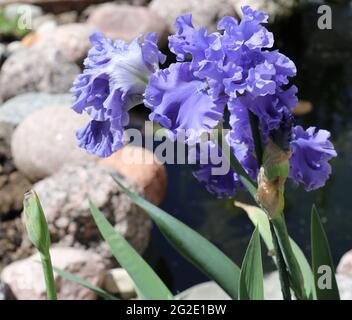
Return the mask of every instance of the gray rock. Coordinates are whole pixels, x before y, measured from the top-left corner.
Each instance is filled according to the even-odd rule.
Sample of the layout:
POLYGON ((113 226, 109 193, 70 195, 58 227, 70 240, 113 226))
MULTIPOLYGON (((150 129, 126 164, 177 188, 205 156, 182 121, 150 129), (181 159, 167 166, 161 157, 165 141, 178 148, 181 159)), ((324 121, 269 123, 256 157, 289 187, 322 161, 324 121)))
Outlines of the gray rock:
POLYGON ((16 129, 13 135, 11 145, 12 153, 16 167, 32 181, 37 181, 56 172, 66 164, 77 164, 91 161, 96 159, 84 150, 78 147, 75 135, 75 131, 80 128, 85 126, 89 119, 87 116, 76 114, 73 110, 63 107, 47 107, 36 111, 28 116, 16 129))
POLYGON ((108 3, 99 6, 91 13, 87 21, 88 24, 92 25, 102 32, 108 37, 114 39, 121 39, 129 42, 138 36, 147 32, 154 32, 158 33, 160 45, 164 45, 168 34, 168 27, 165 21, 154 12, 144 7, 124 5, 120 5, 112 3, 108 3))
MULTIPOLYGON (((282 296, 279 278, 278 272, 275 271, 265 276, 264 281, 264 296, 266 300, 283 300, 282 296)), ((341 300, 352 300, 352 277, 348 276, 344 274, 336 274, 336 278, 339 289, 340 295, 341 300)))
POLYGON ((35 111, 41 109, 45 107, 69 107, 72 103, 72 94, 52 94, 36 92, 24 93, 26 94, 19 95, 7 101, 0 106, 0 127, 4 123, 8 123, 17 126, 21 122, 29 115, 35 111))
MULTIPOLYGON (((8 285, 16 298, 20 300, 41 300, 46 298, 46 291, 42 268, 38 262, 40 258, 38 253, 28 258, 15 262, 5 267, 1 274, 1 280, 8 285)), ((73 273, 97 287, 101 285, 104 278, 105 270, 103 262, 100 256, 88 251, 72 248, 52 248, 50 251, 53 265, 68 272, 73 273)), ((58 299, 63 300, 93 300, 97 298, 92 291, 70 281, 63 279, 55 274, 55 281, 58 299)))
POLYGON ((14 53, 4 62, 0 74, 0 99, 5 100, 22 93, 37 91, 52 93, 63 93, 69 90, 76 75, 80 73, 80 68, 75 64, 67 60, 60 50, 54 47, 44 47, 34 45, 14 53))
MULTIPOLYGON (((103 241, 98 229, 91 215, 87 198, 90 197, 95 204, 106 216, 110 222, 120 234, 126 238, 139 253, 143 253, 149 242, 151 227, 151 222, 147 215, 129 199, 127 195, 121 192, 111 177, 113 170, 92 163, 80 166, 67 166, 55 174, 35 184, 33 188, 37 193, 41 201, 48 223, 53 243, 66 247, 73 247, 91 250, 97 253, 105 259, 107 266, 117 265, 107 244, 103 241)), ((124 182, 132 191, 142 194, 141 190, 129 182, 124 182)), ((22 246, 29 242, 25 239, 22 246)))
POLYGON ((67 61, 79 64, 81 64, 87 55, 88 51, 92 46, 89 40, 90 35, 95 32, 95 28, 86 24, 80 23, 72 23, 59 26, 47 32, 41 31, 37 41, 33 46, 39 50, 46 51, 54 48, 63 55, 63 56, 67 61))
POLYGON ((219 285, 212 281, 208 281, 210 282, 205 282, 194 286, 180 293, 176 296, 177 299, 184 300, 230 300, 230 297, 228 295, 219 285))

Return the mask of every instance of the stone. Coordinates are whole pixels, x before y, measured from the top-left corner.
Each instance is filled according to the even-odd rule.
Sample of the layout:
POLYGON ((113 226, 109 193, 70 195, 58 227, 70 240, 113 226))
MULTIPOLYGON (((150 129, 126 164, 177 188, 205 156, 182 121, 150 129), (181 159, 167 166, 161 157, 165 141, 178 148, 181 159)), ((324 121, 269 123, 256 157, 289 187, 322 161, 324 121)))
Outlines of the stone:
POLYGON ((99 6, 90 14, 87 23, 94 26, 108 37, 114 39, 121 39, 130 42, 136 37, 147 32, 157 32, 160 45, 164 45, 167 39, 168 31, 168 26, 164 20, 154 12, 145 7, 122 5, 112 3, 108 3, 99 6))
POLYGON ((19 259, 25 258, 32 254, 34 250, 32 247, 25 248, 21 246, 22 242, 23 233, 25 232, 21 217, 18 217, 10 220, 0 221, 0 270, 7 265, 19 259))
POLYGON ((337 273, 340 274, 346 275, 352 277, 352 249, 344 254, 340 260, 338 265, 337 268, 337 273))
POLYGON ((156 205, 160 204, 164 198, 167 186, 167 173, 165 168, 151 151, 135 146, 127 145, 109 157, 99 160, 99 164, 105 165, 111 167, 134 183, 141 187, 144 191, 145 197, 151 202, 156 205))
MULTIPOLYGON (((279 278, 278 271, 274 271, 264 276, 264 296, 266 300, 283 300, 282 296, 280 283, 279 278)), ((336 278, 340 294, 341 300, 352 300, 352 277, 344 274, 336 274, 336 278)))
POLYGON ((12 153, 16 167, 29 179, 35 182, 58 171, 62 167, 66 164, 76 164, 88 162, 97 159, 78 147, 75 135, 75 131, 80 128, 85 126, 89 119, 88 115, 79 115, 69 108, 52 106, 44 108, 36 111, 29 115, 16 129, 13 135, 11 145, 12 153))
MULTIPOLYGON (((23 4, 33 4, 38 6, 42 8, 46 12, 51 12, 57 14, 73 10, 81 11, 90 5, 99 3, 106 2, 106 0, 64 0, 66 1, 58 0, 19 0, 23 4)), ((6 5, 16 3, 19 1, 17 0, 0 0, 0 5, 6 5)))
POLYGON ((117 294, 123 299, 130 299, 136 296, 136 289, 133 281, 125 269, 121 268, 116 268, 108 271, 105 276, 103 284, 103 288, 107 291, 113 294, 117 294))
POLYGON ((35 47, 44 51, 48 50, 50 48, 54 48, 60 52, 64 57, 67 61, 76 63, 80 65, 83 61, 92 45, 89 40, 90 35, 95 32, 95 28, 86 24, 80 23, 72 23, 59 26, 47 32, 41 31, 37 41, 34 45, 35 47))
POLYGON ((222 289, 219 285, 212 281, 208 281, 210 282, 206 282, 198 284, 182 292, 175 296, 176 299, 185 300, 231 300, 227 293, 222 289))
POLYGON ((223 16, 228 15, 232 16, 237 15, 232 1, 226 0, 180 0, 174 1, 154 0, 150 3, 149 8, 165 19, 172 30, 173 28, 173 24, 178 16, 188 13, 192 13, 193 22, 196 27, 206 27, 210 29, 210 31, 215 31, 217 23, 223 16))
POLYGON ((0 106, 0 128, 2 125, 2 123, 6 123, 11 124, 15 127, 24 120, 27 116, 36 111, 45 107, 70 107, 73 99, 71 94, 52 94, 36 92, 30 92, 23 94, 19 95, 7 101, 0 106))
POLYGON ((47 46, 45 49, 40 46, 32 46, 14 53, 5 61, 0 72, 0 100, 6 100, 22 93, 37 91, 51 93, 65 93, 71 88, 73 80, 80 72, 80 68, 75 64, 71 62, 62 54, 62 50, 52 47, 47 46))
MULTIPOLYGON (((38 253, 26 259, 14 262, 3 269, 1 276, 1 280, 8 285, 15 297, 20 300, 41 300, 46 299, 46 291, 42 268, 39 262, 40 258, 38 253)), ((65 271, 73 273, 83 279, 95 286, 100 287, 104 278, 105 268, 102 259, 98 255, 88 251, 72 248, 52 248, 50 251, 53 265, 65 271)), ((55 274, 55 282, 57 291, 58 299, 63 300, 93 300, 98 297, 92 291, 70 281, 64 279, 55 274)))
POLYGON ((0 281, 0 301, 7 300, 14 300, 14 297, 8 285, 0 281))
MULTIPOLYGON (((107 267, 116 266, 116 261, 112 256, 110 249, 102 238, 91 214, 87 198, 89 197, 104 214, 114 227, 139 253, 143 253, 149 242, 151 227, 151 222, 146 213, 132 202, 127 195, 122 193, 110 175, 117 174, 111 169, 92 163, 79 166, 66 166, 55 174, 36 183, 33 187, 40 199, 48 222, 52 242, 63 247, 72 247, 85 249, 93 251, 103 257, 107 267)), ((124 183, 134 192, 142 195, 141 189, 124 179, 124 183)), ((25 236, 23 246, 28 245, 28 240, 25 236)))
POLYGON ((23 48, 23 47, 20 41, 13 41, 7 45, 6 51, 6 55, 9 56, 13 54, 22 50, 23 48))
POLYGON ((12 126, 8 124, 1 124, 0 127, 0 199, 0 224, 2 220, 11 218, 19 215, 22 210, 23 195, 31 186, 30 182, 26 179, 24 175, 17 171, 14 165, 11 154, 10 146, 10 142, 13 130, 12 126))

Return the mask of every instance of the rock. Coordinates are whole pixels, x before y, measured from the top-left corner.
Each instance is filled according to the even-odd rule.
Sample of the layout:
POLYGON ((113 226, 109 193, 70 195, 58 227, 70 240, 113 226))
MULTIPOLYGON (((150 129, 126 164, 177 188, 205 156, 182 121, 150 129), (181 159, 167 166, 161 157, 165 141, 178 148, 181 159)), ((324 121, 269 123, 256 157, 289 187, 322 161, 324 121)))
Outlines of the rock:
POLYGON ((99 164, 105 165, 111 167, 134 183, 138 185, 142 188, 147 199, 155 205, 159 205, 164 198, 167 186, 167 174, 165 168, 151 151, 138 147, 128 145, 115 153, 110 157, 99 160, 99 164))
MULTIPOLYGON (((41 300, 46 298, 46 291, 42 268, 38 262, 40 258, 38 253, 28 258, 15 262, 5 267, 1 274, 1 280, 8 285, 16 298, 20 300, 41 300)), ((101 285, 104 278, 105 269, 102 260, 98 255, 91 252, 73 248, 52 248, 50 251, 53 265, 68 272, 73 273, 97 287, 101 285)), ((97 298, 93 292, 79 285, 55 275, 55 283, 59 300, 93 300, 97 298)))
MULTIPOLYGON (((264 296, 266 300, 283 300, 282 296, 280 283, 279 279, 278 270, 264 276, 264 296)), ((348 276, 344 274, 336 274, 336 278, 339 289, 340 295, 341 300, 352 300, 352 277, 348 276)))
POLYGON ((16 167, 32 181, 37 181, 56 172, 66 164, 78 164, 96 159, 84 150, 78 147, 75 135, 76 130, 86 125, 88 121, 88 116, 79 115, 70 109, 63 107, 47 107, 36 111, 29 115, 16 129, 13 135, 11 145, 13 157, 16 167))
POLYGON ((339 290, 341 300, 352 300, 352 277, 344 274, 337 274, 336 277, 337 282, 339 290))
POLYGON ((7 265, 19 259, 27 257, 33 252, 33 248, 27 248, 21 247, 22 237, 24 230, 22 219, 19 217, 11 220, 0 221, 0 270, 7 265))
POLYGON ((5 60, 7 55, 7 49, 5 45, 1 43, 0 44, 0 68, 2 64, 5 60))
POLYGON ((7 45, 6 52, 7 56, 9 56, 13 54, 22 50, 23 48, 23 47, 20 41, 13 41, 7 45))
POLYGON ((161 45, 165 44, 168 33, 168 27, 165 21, 154 12, 144 7, 124 5, 120 5, 112 3, 108 3, 99 6, 91 13, 87 21, 88 24, 92 25, 102 32, 108 37, 114 39, 121 39, 129 42, 138 36, 147 32, 157 32, 159 41, 161 45))
MULTIPOLYGON (((117 174, 112 170, 93 163, 80 166, 67 166, 55 174, 37 183, 33 187, 40 199, 47 219, 53 243, 66 247, 73 247, 91 250, 97 253, 105 259, 107 266, 117 265, 106 242, 102 240, 100 233, 91 215, 87 198, 90 197, 97 207, 105 214, 107 218, 120 234, 126 238, 139 253, 143 253, 149 242, 151 227, 151 222, 147 215, 129 199, 127 195, 120 191, 111 177, 112 174, 117 174)), ((132 191, 142 194, 138 188, 126 181, 125 183, 132 191)), ((29 241, 25 239, 23 245, 29 241)))
POLYGON ((30 48, 26 48, 11 55, 3 64, 0 74, 0 99, 5 100, 22 93, 37 91, 51 93, 61 93, 68 92, 76 75, 80 73, 80 68, 68 60, 62 53, 62 51, 54 47, 45 47, 45 51, 41 46, 31 46, 30 48))
POLYGON ((130 277, 125 269, 121 268, 116 268, 108 271, 105 276, 103 284, 103 288, 109 292, 114 294, 118 294, 122 299, 130 299, 136 296, 136 291, 133 280, 130 277))
POLYGON ((350 250, 343 255, 337 267, 337 273, 352 277, 352 250, 350 250))
POLYGON ((22 210, 23 194, 32 186, 24 176, 24 175, 17 171, 12 160, 10 148, 10 140, 12 135, 13 127, 8 124, 4 123, 0 125, 0 201, 0 221, 19 215, 22 210))
POLYGON ((45 107, 65 107, 69 108, 72 103, 72 94, 52 94, 35 92, 25 93, 26 94, 19 95, 5 102, 4 104, 0 105, 0 126, 2 126, 2 123, 8 123, 17 126, 21 122, 29 115, 35 111, 41 109, 45 107))
MULTIPOLYGON (((74 10, 80 11, 84 9, 88 6, 94 4, 105 2, 107 0, 64 0, 66 1, 58 0, 20 0, 21 3, 26 4, 34 4, 41 7, 45 12, 51 12, 56 14, 69 11, 74 10)), ((6 5, 19 2, 16 0, 0 0, 0 5, 6 5)))
POLYGON ((197 27, 206 27, 213 31, 215 30, 218 22, 223 16, 228 15, 232 16, 236 15, 235 9, 232 1, 226 0, 180 0, 175 1, 155 0, 150 3, 149 8, 165 19, 171 29, 177 17, 186 13, 192 13, 194 25, 197 27))
MULTIPOLYGON (((51 21, 42 22, 44 23, 40 24, 36 30, 36 34, 39 35, 43 34, 47 34, 54 31, 57 27, 57 25, 56 21, 50 20, 51 21)), ((39 40, 39 37, 38 38, 39 40)))
POLYGON ((42 32, 38 40, 35 44, 36 48, 40 48, 45 51, 50 48, 54 48, 60 52, 69 62, 73 62, 78 64, 82 63, 92 45, 89 40, 90 35, 95 32, 95 28, 86 24, 78 23, 72 23, 60 26, 53 29, 48 32, 42 32))
POLYGON ((14 300, 14 297, 8 285, 0 281, 0 301, 7 300, 14 300))
POLYGON ((231 300, 227 293, 213 281, 208 281, 210 282, 206 282, 199 284, 198 284, 180 293, 175 297, 176 299, 185 300, 231 300))

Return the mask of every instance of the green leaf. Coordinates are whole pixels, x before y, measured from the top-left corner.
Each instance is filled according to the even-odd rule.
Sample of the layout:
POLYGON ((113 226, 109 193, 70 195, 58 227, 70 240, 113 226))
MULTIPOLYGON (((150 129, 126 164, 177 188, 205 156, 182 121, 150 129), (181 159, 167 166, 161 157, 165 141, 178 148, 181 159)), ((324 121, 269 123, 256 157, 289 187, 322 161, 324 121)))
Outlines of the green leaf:
POLYGON ((154 300, 168 300, 173 299, 172 294, 162 281, 153 270, 131 246, 113 227, 104 216, 90 200, 89 202, 92 215, 103 237, 107 242, 114 256, 120 264, 128 273, 134 282, 140 295, 141 295, 143 299, 154 300))
POLYGON ((183 223, 164 211, 155 206, 149 202, 128 190, 120 181, 117 177, 113 177, 120 188, 130 197, 133 202, 146 211, 159 228, 168 241, 187 259, 210 278, 216 282, 229 294, 232 299, 238 299, 238 283, 240 270, 236 264, 215 246, 195 231, 187 226, 183 223))
POLYGON ((261 251, 259 228, 257 226, 253 233, 246 251, 241 270, 240 274, 239 297, 240 300, 263 300, 264 298, 263 277, 263 273, 261 251))
POLYGON ((335 270, 327 237, 322 224, 318 212, 313 204, 311 216, 311 240, 312 264, 317 300, 340 300, 339 292, 335 276, 335 270))
POLYGON ((106 300, 119 300, 119 299, 102 289, 94 286, 88 282, 72 273, 65 271, 54 266, 53 268, 56 273, 63 278, 67 280, 78 284, 90 290, 96 294, 98 296, 106 300))
MULTIPOLYGON (((259 231, 261 236, 265 243, 269 253, 272 257, 275 263, 276 263, 274 254, 273 256, 274 248, 270 228, 269 220, 265 212, 261 209, 255 206, 248 205, 240 202, 235 201, 235 205, 241 208, 247 213, 249 218, 255 226, 258 225, 259 231)), ((315 297, 315 290, 313 274, 310 266, 304 254, 294 240, 290 238, 292 249, 303 274, 305 291, 308 298, 313 300, 315 297)))

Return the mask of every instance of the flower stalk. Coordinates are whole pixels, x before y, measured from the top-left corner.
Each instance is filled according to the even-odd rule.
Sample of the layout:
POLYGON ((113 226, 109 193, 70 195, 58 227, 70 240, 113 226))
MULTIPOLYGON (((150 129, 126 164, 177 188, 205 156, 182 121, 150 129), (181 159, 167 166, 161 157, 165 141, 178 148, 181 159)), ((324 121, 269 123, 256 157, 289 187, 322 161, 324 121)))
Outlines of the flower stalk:
POLYGON ((48 300, 57 300, 56 290, 51 259, 49 250, 51 245, 50 236, 47 224, 43 210, 37 194, 32 190, 25 194, 24 199, 24 220, 27 232, 30 240, 39 252, 45 280, 47 295, 48 300))

